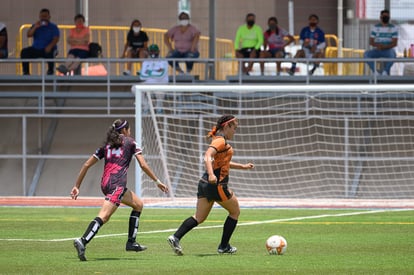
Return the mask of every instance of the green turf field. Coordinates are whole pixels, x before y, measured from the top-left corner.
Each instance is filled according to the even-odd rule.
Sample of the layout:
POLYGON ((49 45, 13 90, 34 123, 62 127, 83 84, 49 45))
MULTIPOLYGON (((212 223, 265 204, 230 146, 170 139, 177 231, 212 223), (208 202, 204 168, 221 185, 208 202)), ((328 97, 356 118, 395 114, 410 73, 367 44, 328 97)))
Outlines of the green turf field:
POLYGON ((181 221, 193 213, 193 209, 146 209, 141 217, 138 241, 149 247, 146 251, 138 253, 124 251, 129 213, 129 208, 120 208, 108 223, 101 228, 97 237, 87 246, 86 255, 88 262, 79 262, 72 242, 73 238, 81 236, 89 222, 98 212, 98 208, 76 208, 0 207, 0 274, 7 274, 264 274, 414 274, 414 210, 408 211, 357 210, 353 209, 336 210, 312 209, 242 209, 239 225, 234 233, 231 244, 239 249, 236 255, 218 255, 216 251, 221 235, 221 226, 227 214, 223 209, 214 209, 206 222, 185 236, 181 242, 185 256, 175 256, 165 239, 180 225, 181 221), (278 233, 287 239, 288 247, 286 254, 281 256, 267 254, 264 243, 267 237, 278 233))

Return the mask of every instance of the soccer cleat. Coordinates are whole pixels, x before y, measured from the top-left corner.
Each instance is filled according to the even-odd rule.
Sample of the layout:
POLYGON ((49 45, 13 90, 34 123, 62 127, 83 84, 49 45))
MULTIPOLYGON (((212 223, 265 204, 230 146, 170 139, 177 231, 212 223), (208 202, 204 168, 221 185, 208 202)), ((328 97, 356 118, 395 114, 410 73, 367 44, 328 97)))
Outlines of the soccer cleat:
POLYGON ((228 247, 222 248, 221 249, 220 245, 217 251, 220 254, 233 254, 237 252, 237 248, 236 247, 232 247, 229 243, 227 246, 228 247))
POLYGON ((291 76, 293 76, 295 73, 295 69, 293 68, 290 69, 286 72, 291 76))
POLYGON ((74 240, 74 246, 77 251, 78 255, 78 258, 82 261, 86 261, 85 252, 85 246, 80 238, 74 240))
POLYGON ((58 71, 64 75, 66 75, 68 72, 68 70, 66 66, 62 64, 63 65, 61 65, 58 67, 57 68, 58 71))
POLYGON ((131 74, 132 73, 128 70, 125 70, 123 73, 124 76, 130 76, 131 74))
POLYGON ((145 246, 143 246, 135 242, 127 242, 126 245, 126 251, 133 251, 138 252, 146 250, 148 248, 145 246))
POLYGON ((172 235, 168 237, 168 241, 175 254, 182 256, 183 255, 182 250, 182 249, 179 243, 179 239, 177 238, 173 235, 172 235))

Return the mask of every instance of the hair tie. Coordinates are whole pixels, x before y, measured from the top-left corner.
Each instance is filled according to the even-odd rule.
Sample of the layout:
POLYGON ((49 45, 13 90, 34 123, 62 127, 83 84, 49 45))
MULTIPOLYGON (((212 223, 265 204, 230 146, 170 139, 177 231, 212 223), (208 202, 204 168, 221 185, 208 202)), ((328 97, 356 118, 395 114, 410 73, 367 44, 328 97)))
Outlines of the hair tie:
POLYGON ((113 128, 117 131, 118 131, 125 127, 127 123, 126 119, 120 126, 116 127, 113 128))
POLYGON ((234 117, 222 123, 220 126, 223 127, 227 124, 237 119, 234 117))

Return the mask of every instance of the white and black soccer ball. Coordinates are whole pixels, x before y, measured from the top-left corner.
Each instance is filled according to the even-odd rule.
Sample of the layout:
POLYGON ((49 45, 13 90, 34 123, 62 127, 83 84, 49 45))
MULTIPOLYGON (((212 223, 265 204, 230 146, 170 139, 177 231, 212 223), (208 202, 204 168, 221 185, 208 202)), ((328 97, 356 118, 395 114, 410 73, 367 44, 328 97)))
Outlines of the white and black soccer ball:
POLYGON ((266 241, 266 248, 269 254, 274 255, 282 255, 286 252, 287 248, 287 242, 285 238, 279 235, 272 235, 274 236, 270 236, 266 241))

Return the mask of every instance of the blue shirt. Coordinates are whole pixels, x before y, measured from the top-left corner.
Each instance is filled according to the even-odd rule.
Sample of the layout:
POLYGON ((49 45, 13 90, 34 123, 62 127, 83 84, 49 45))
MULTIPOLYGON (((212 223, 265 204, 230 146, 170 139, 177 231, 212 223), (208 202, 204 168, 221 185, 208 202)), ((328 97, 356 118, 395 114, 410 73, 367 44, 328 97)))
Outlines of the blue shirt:
POLYGON ((312 31, 309 26, 302 28, 300 35, 300 39, 302 42, 309 38, 309 47, 311 47, 315 45, 320 45, 324 47, 325 43, 325 33, 318 27, 317 27, 312 31))
MULTIPOLYGON (((40 26, 34 33, 33 38, 33 42, 32 46, 36 49, 45 49, 52 41, 55 37, 59 37, 60 33, 58 27, 53 23, 50 22, 46 25, 40 26)), ((54 50, 58 47, 55 45, 54 50)))

